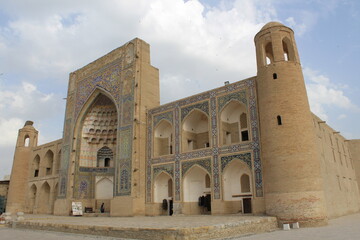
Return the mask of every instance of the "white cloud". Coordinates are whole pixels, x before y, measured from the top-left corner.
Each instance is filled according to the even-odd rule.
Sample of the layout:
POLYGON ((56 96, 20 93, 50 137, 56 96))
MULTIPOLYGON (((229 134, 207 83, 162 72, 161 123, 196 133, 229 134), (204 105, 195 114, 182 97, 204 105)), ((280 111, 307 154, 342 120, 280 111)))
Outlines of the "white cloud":
MULTIPOLYGON (((345 110, 353 110, 357 111, 359 109, 345 94, 342 86, 332 83, 329 78, 309 68, 303 68, 304 77, 307 81, 306 85, 311 109, 314 113, 324 120, 328 120, 327 108, 339 108, 345 110)), ((343 119, 346 117, 345 113, 338 116, 339 119, 343 119)))
POLYGON ((6 119, 4 118, 0 118, 0 133, 1 131, 0 138, 0 146, 6 146, 6 147, 10 146, 14 146, 16 142, 18 130, 24 125, 24 121, 22 119, 18 118, 12 118, 6 119))

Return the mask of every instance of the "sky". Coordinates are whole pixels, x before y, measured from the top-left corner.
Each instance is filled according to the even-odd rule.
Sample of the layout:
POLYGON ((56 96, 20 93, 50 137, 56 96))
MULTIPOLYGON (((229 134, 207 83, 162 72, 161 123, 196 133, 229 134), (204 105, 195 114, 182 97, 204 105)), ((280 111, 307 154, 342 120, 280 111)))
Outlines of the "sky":
POLYGON ((39 132, 39 144, 62 138, 62 133, 69 73, 84 66, 136 37, 143 39, 151 45, 151 63, 160 70, 160 91, 162 104, 221 86, 227 81, 234 82, 256 75, 255 46, 253 40, 256 33, 269 21, 278 21, 292 28, 295 32, 295 36, 305 79, 311 110, 348 139, 360 139, 360 79, 357 73, 360 67, 360 1, 356 0, 173 0, 105 0, 101 1, 89 0, 31 0, 0 0, 0 180, 5 175, 10 175, 18 129, 22 128, 26 120, 34 120, 34 126, 39 132))

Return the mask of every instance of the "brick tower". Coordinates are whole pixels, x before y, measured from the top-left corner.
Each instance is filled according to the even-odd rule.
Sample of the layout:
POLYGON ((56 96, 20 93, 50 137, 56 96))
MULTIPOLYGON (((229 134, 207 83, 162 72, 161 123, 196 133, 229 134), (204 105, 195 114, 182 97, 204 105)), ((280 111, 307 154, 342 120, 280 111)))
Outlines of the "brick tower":
POLYGON ((264 182, 266 214, 278 216, 280 222, 299 221, 303 225, 322 225, 327 223, 327 217, 325 207, 320 165, 320 156, 316 147, 316 137, 313 131, 313 124, 299 57, 292 29, 276 22, 270 22, 263 27, 255 37, 257 64, 257 81, 262 155, 264 174, 264 182))
POLYGON ((11 213, 21 212, 25 211, 25 203, 28 183, 29 165, 30 160, 33 147, 37 147, 38 132, 33 126, 33 122, 27 120, 23 128, 19 130, 15 151, 12 169, 9 188, 7 204, 7 212, 13 212, 11 213))

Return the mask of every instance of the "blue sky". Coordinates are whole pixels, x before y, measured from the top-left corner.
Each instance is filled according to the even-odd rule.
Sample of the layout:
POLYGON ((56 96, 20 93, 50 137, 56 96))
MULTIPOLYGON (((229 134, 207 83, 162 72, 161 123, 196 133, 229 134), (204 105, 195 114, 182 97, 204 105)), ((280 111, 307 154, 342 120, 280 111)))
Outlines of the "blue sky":
POLYGON ((103 1, 71 0, 54 1, 40 0, 0 0, 0 133, 0 177, 10 173, 17 132, 27 120, 33 120, 40 133, 40 144, 61 138, 62 132, 68 77, 69 73, 83 66, 136 37, 140 37, 151 45, 151 57, 152 65, 160 69, 161 95, 161 102, 165 103, 171 101, 220 86, 226 81, 233 82, 256 75, 255 50, 253 40, 255 34, 269 21, 280 21, 294 30, 308 91, 309 99, 312 111, 349 139, 360 138, 360 99, 359 95, 360 83, 358 72, 360 65, 360 0, 228 0, 220 1, 210 0, 190 1, 178 0, 107 0, 103 1))

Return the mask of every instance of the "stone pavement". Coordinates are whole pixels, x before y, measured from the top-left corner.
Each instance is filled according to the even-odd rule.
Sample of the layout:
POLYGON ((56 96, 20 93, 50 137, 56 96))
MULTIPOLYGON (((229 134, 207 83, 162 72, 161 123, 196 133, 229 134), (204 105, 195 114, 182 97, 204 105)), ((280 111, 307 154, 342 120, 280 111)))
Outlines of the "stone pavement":
POLYGON ((215 216, 207 215, 185 216, 129 217, 84 217, 64 216, 42 215, 25 215, 25 220, 18 222, 15 221, 10 225, 15 228, 21 228, 74 233, 99 235, 100 236, 107 236, 120 238, 141 239, 173 240, 212 239, 237 236, 241 234, 252 234, 276 230, 277 226, 276 218, 265 216, 237 215, 215 216))
POLYGON ((309 228, 292 229, 288 231, 279 230, 267 233, 258 234, 244 237, 226 238, 223 240, 306 240, 344 240, 360 240, 360 213, 356 214, 350 215, 330 220, 328 225, 323 227, 309 228))
MULTIPOLYGON (((324 239, 329 240, 355 240, 360 239, 360 213, 329 220, 329 226, 313 228, 302 228, 288 231, 278 230, 266 233, 255 234, 239 237, 220 237, 215 239, 230 240, 304 240, 320 240, 324 239)), ((240 216, 187 216, 185 217, 176 217, 176 219, 170 219, 174 217, 146 217, 120 218, 114 222, 115 218, 83 218, 79 217, 72 219, 72 223, 83 221, 95 223, 100 222, 105 225, 112 221, 112 225, 116 225, 115 222, 134 227, 140 225, 149 227, 154 226, 160 227, 163 224, 168 227, 176 225, 180 228, 187 226, 201 226, 215 224, 219 224, 219 221, 223 221, 224 225, 230 224, 233 218, 244 218, 240 216)), ((118 239, 122 238, 77 234, 58 232, 41 231, 24 229, 0 227, 0 240, 29 240, 33 239, 42 240, 44 239, 49 240, 63 239, 70 240, 78 240, 82 239, 89 240, 99 239, 103 240, 118 239)), ((52 219, 52 216, 42 215, 28 215, 27 218, 34 219, 30 221, 40 222, 52 219)), ((58 217, 58 221, 61 222, 75 217, 58 217)), ((152 238, 157 240, 162 238, 152 238)))

